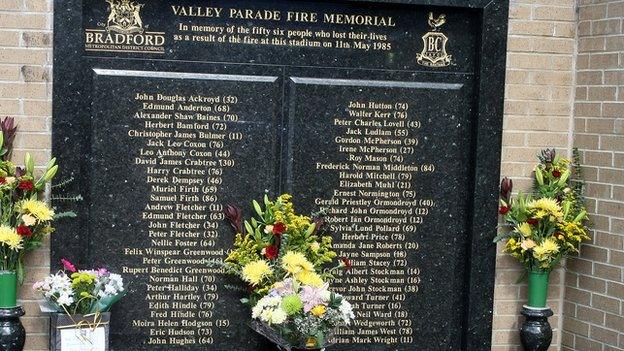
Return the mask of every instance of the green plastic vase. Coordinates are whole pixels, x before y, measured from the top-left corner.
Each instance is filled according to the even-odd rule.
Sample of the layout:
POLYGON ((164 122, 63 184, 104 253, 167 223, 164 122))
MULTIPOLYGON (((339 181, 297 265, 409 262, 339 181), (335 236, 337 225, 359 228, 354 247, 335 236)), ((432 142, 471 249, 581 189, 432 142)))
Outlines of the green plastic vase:
POLYGON ((536 308, 545 308, 547 299, 548 291, 549 277, 550 271, 528 271, 528 306, 536 308))
POLYGON ((15 271, 0 271, 0 309, 5 308, 13 308, 17 306, 17 277, 15 271))

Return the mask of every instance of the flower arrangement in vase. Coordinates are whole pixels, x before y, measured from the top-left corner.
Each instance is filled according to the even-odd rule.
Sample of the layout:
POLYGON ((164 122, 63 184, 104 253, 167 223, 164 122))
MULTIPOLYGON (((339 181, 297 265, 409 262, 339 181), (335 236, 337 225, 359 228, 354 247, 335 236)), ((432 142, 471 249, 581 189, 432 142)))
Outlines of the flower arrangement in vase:
POLYGON ((580 171, 578 163, 578 153, 574 152, 575 157, 573 162, 556 154, 555 150, 543 150, 539 158, 539 163, 534 170, 534 185, 532 193, 526 194, 519 193, 514 199, 511 195, 513 185, 511 180, 504 178, 501 184, 500 213, 503 217, 505 230, 493 240, 497 242, 506 239, 505 251, 522 263, 526 268, 529 283, 528 306, 543 309, 546 305, 549 275, 553 268, 568 256, 578 253, 581 242, 589 239, 588 217, 583 200, 584 185, 580 180, 580 171))
POLYGON ((7 118, 1 122, 2 131, 0 135, 0 308, 11 308, 16 307, 16 295, 17 285, 22 283, 24 278, 24 258, 27 253, 41 247, 45 237, 54 231, 52 224, 55 219, 65 216, 70 216, 71 213, 57 214, 46 202, 39 200, 48 183, 53 179, 58 170, 58 166, 54 158, 48 162, 40 176, 36 177, 34 160, 30 154, 25 154, 24 167, 19 167, 9 160, 13 141, 17 127, 14 127, 12 119, 7 118))
POLYGON ((297 214, 294 209, 290 195, 283 194, 274 201, 265 196, 263 209, 258 202, 252 201, 256 216, 243 222, 241 209, 228 205, 225 214, 236 234, 233 248, 224 262, 211 262, 223 268, 226 273, 238 276, 247 286, 244 290, 248 296, 241 300, 251 308, 252 328, 269 339, 283 350, 320 349, 330 346, 332 333, 337 327, 349 325, 354 317, 351 305, 344 297, 330 290, 329 283, 340 270, 351 268, 348 259, 336 260, 336 254, 331 247, 332 239, 328 232, 321 213, 309 217, 297 214))

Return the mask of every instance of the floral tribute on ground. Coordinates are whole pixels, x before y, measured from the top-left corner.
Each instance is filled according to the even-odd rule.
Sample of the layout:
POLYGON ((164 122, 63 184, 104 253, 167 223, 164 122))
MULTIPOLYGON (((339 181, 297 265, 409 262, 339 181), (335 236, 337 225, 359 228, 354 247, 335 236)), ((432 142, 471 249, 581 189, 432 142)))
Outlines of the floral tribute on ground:
POLYGON ((75 266, 66 259, 62 259, 64 270, 49 276, 33 285, 33 289, 44 298, 46 310, 51 310, 69 315, 82 315, 107 312, 111 309, 112 305, 121 299, 126 293, 122 277, 103 268, 95 270, 77 270, 75 266))
POLYGON ((577 151, 574 152, 574 162, 560 156, 553 150, 548 149, 543 151, 539 157, 540 163, 535 167, 533 192, 526 194, 519 193, 515 198, 511 196, 513 185, 511 180, 504 178, 501 184, 500 213, 504 220, 503 232, 494 239, 495 242, 506 240, 505 251, 521 262, 526 268, 529 275, 529 306, 545 307, 549 272, 566 257, 579 252, 581 242, 589 239, 588 217, 583 198, 584 184, 581 180, 577 151))
POLYGON ((315 214, 311 217, 300 215, 295 212, 290 195, 284 194, 273 201, 265 196, 263 208, 258 202, 252 201, 256 216, 243 221, 241 210, 233 206, 226 207, 225 214, 236 234, 233 248, 224 262, 212 262, 211 264, 221 266, 226 273, 237 276, 247 285, 245 291, 248 296, 241 301, 251 308, 252 326, 255 330, 284 349, 324 348, 329 344, 332 333, 337 327, 350 325, 354 317, 350 303, 340 295, 331 291, 329 284, 338 272, 351 267, 347 259, 336 260, 336 253, 331 249, 332 239, 328 232, 322 214, 315 214))

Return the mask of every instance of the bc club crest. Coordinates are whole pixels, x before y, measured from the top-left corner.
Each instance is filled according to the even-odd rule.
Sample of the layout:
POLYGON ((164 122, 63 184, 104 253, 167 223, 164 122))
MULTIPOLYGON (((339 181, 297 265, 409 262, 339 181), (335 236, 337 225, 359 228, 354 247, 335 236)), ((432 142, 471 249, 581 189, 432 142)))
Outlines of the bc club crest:
POLYGON ((442 14, 439 17, 435 18, 433 12, 430 12, 428 22, 429 26, 433 29, 422 37, 423 43, 423 48, 420 54, 417 54, 417 61, 419 65, 436 68, 449 66, 452 62, 452 55, 447 54, 446 46, 449 38, 443 33, 439 31, 439 28, 446 23, 446 15, 442 14))
POLYGON ((143 33, 143 23, 140 17, 140 12, 144 4, 140 4, 129 0, 105 0, 109 5, 109 15, 106 24, 107 31, 111 31, 123 34, 143 33))

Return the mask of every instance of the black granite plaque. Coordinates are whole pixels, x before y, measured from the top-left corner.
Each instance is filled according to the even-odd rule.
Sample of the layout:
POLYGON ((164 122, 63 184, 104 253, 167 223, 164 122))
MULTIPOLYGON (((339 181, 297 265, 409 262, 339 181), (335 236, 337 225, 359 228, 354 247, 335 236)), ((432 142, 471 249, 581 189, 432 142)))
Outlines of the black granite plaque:
POLYGON ((348 296, 356 310, 357 320, 352 329, 338 332, 336 350, 357 350, 365 345, 372 350, 489 350, 495 249, 490 243, 496 227, 496 197, 500 154, 507 1, 418 1, 162 1, 72 0, 55 3, 54 148, 66 176, 75 178, 69 189, 86 197, 76 221, 61 225, 53 240, 52 266, 65 256, 84 266, 103 265, 124 275, 132 293, 113 310, 111 329, 112 350, 225 350, 248 351, 266 348, 247 326, 248 312, 238 301, 239 295, 224 286, 235 282, 201 263, 204 258, 221 258, 233 240, 220 212, 227 203, 243 204, 266 193, 292 192, 301 211, 328 208, 338 253, 353 260, 353 272, 340 276, 335 289, 348 296))

